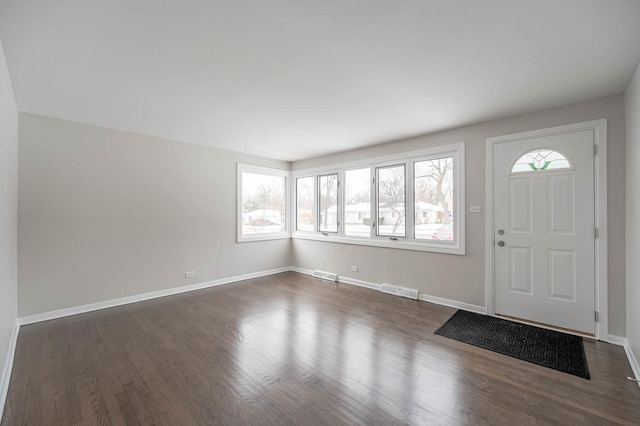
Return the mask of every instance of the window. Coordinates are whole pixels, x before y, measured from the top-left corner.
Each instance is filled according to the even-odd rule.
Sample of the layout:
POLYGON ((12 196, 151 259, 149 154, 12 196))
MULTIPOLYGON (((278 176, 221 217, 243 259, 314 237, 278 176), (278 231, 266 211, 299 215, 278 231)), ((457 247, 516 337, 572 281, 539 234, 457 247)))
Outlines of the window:
POLYGON ((314 214, 314 177, 304 177, 296 179, 296 231, 314 231, 315 227, 314 214))
POLYGON ((364 169, 345 170, 344 225, 344 232, 346 236, 355 237, 364 237, 369 238, 371 235, 371 189, 372 181, 370 168, 362 168, 364 169))
POLYGON ((334 233, 338 232, 338 176, 337 174, 331 174, 329 175, 319 176, 318 182, 319 190, 319 230, 322 232, 329 232, 334 233))
POLYGON ((454 157, 443 157, 435 159, 414 162, 414 190, 415 238, 423 240, 450 241, 454 240, 452 219, 453 213, 456 209, 454 202, 454 184, 453 173, 454 157))
POLYGON ((402 155, 389 156, 328 167, 294 172, 297 208, 294 238, 302 238, 365 245, 460 254, 464 254, 464 143, 422 150, 402 155), (315 207, 317 212, 316 223, 313 213, 315 207), (314 188, 314 194, 309 194, 309 188, 314 188))
POLYGON ((571 165, 568 159, 562 154, 556 151, 547 149, 536 149, 525 154, 518 159, 512 168, 511 173, 537 172, 540 171, 549 170, 570 169, 571 165))
POLYGON ((289 237, 287 229, 287 205, 288 201, 287 188, 287 171, 244 165, 238 164, 238 241, 262 240, 289 237))
POLYGON ((386 167, 376 168, 377 176, 376 182, 377 194, 377 235, 394 237, 398 236, 405 237, 405 212, 406 208, 405 199, 405 164, 386 167))

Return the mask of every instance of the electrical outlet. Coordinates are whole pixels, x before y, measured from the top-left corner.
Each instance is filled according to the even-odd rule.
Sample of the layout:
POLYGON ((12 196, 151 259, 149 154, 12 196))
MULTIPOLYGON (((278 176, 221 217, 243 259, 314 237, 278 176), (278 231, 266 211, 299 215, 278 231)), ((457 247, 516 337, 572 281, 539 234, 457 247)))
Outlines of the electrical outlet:
POLYGON ((186 272, 185 273, 185 278, 191 278, 195 277, 195 272, 193 271, 188 271, 186 272))
POLYGON ((351 266, 351 271, 354 272, 358 272, 358 267, 356 266, 351 266))

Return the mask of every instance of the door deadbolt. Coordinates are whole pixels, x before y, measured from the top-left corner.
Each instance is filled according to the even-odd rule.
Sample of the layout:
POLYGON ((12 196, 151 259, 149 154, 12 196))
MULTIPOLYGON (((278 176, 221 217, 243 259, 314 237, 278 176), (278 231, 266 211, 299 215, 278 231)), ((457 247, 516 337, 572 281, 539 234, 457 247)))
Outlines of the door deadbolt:
POLYGON ((504 234, 504 230, 502 229, 500 229, 497 231, 499 235, 503 235, 504 234))

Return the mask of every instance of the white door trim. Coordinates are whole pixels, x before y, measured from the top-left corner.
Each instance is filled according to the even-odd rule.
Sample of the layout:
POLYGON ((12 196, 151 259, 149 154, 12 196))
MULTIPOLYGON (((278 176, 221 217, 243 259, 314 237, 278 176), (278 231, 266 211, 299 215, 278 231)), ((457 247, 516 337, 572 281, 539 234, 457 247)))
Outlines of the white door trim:
POLYGON ((485 250, 486 254, 485 279, 487 315, 495 315, 494 290, 494 237, 495 233, 494 216, 494 146, 498 144, 539 137, 592 129, 594 133, 594 143, 598 149, 594 158, 595 216, 595 223, 598 230, 598 236, 595 241, 595 300, 596 310, 599 314, 599 320, 596 324, 595 338, 599 340, 608 341, 608 258, 607 205, 607 119, 601 119, 585 122, 496 137, 486 138, 486 209, 485 250))

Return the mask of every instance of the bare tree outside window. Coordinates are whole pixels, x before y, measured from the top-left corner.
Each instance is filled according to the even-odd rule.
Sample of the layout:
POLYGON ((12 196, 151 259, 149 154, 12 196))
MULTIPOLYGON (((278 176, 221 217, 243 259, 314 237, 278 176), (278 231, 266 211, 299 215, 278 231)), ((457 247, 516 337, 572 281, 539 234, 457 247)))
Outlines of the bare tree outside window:
POLYGON ((296 230, 301 231, 315 231, 313 212, 314 192, 314 177, 305 177, 296 179, 296 230))
POLYGON ((246 172, 242 172, 242 191, 241 195, 242 217, 242 235, 250 235, 283 232, 286 228, 285 214, 286 196, 285 178, 277 176, 246 172))
POLYGON ((378 209, 377 213, 377 235, 382 236, 405 236, 405 165, 400 165, 378 168, 377 172, 378 209))
POLYGON ((452 218, 454 214, 453 190, 454 186, 453 175, 453 157, 446 157, 436 159, 414 162, 414 194, 415 204, 414 208, 415 220, 415 239, 428 239, 444 241, 452 241, 454 237, 452 218))
POLYGON ((331 174, 318 177, 319 193, 319 205, 320 227, 320 231, 325 232, 330 232, 334 233, 338 232, 338 214, 337 210, 338 188, 338 174, 331 174))

